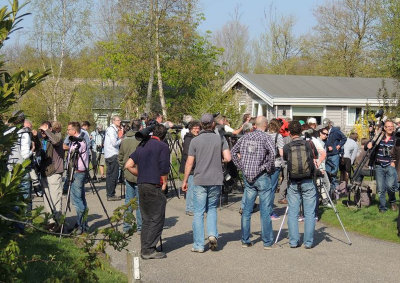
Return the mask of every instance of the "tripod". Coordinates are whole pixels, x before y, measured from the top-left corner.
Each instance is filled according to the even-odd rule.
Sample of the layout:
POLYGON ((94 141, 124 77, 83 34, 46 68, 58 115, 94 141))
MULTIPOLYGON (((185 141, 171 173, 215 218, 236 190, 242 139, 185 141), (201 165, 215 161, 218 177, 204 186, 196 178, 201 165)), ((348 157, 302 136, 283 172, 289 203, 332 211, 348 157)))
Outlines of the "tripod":
MULTIPOLYGON (((348 241, 349 245, 352 245, 352 243, 348 235, 342 222, 340 218, 339 213, 334 204, 329 193, 323 185, 322 182, 322 178, 317 178, 316 183, 318 182, 317 187, 318 190, 320 191, 324 190, 328 198, 328 200, 337 217, 339 222, 348 241)), ((281 231, 286 217, 288 213, 289 204, 286 208, 285 213, 280 226, 275 242, 276 243, 278 242, 281 231)), ((299 190, 301 190, 301 188, 299 184, 298 186, 300 187, 299 190)))
POLYGON ((177 187, 175 181, 175 175, 176 177, 177 175, 179 180, 180 178, 179 174, 173 166, 172 160, 173 156, 175 156, 176 162, 180 165, 181 162, 182 148, 179 137, 178 132, 174 131, 174 138, 172 138, 171 133, 168 132, 166 140, 169 147, 170 155, 171 153, 170 166, 170 171, 168 174, 168 178, 169 186, 174 189, 176 195, 180 200, 180 191, 177 187))
MULTIPOLYGON (((81 160, 85 170, 84 171, 88 178, 93 194, 96 193, 105 214, 112 228, 115 228, 112 223, 107 211, 97 189, 94 184, 92 179, 89 174, 89 171, 87 167, 80 151, 80 142, 74 142, 75 148, 70 155, 69 168, 70 166, 69 174, 67 177, 69 182, 68 184, 67 199, 67 203, 63 215, 65 219, 68 208, 71 212, 70 203, 71 191, 71 187, 73 183, 75 174, 79 159, 81 160)), ((62 234, 64 226, 64 221, 61 226, 60 239, 61 239, 62 234)))
POLYGON ((96 151, 97 154, 96 159, 96 166, 93 167, 93 181, 98 181, 99 183, 97 176, 96 177, 97 172, 97 168, 98 169, 100 165, 99 166, 101 158, 101 157, 103 153, 103 146, 100 151, 96 151))

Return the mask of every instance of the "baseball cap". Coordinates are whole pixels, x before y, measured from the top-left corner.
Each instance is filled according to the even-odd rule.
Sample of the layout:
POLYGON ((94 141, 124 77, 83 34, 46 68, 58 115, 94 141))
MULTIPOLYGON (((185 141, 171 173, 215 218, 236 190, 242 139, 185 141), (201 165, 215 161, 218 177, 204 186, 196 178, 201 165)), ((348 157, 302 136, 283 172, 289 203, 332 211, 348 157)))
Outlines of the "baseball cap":
POLYGON ((214 120, 214 118, 212 114, 206 113, 202 115, 200 120, 202 124, 203 123, 212 123, 214 120))
POLYGON ((328 118, 326 118, 322 121, 324 122, 322 123, 324 127, 326 127, 331 123, 333 126, 333 122, 328 118))
POLYGON ((307 124, 317 124, 317 122, 316 118, 312 117, 308 119, 307 124))

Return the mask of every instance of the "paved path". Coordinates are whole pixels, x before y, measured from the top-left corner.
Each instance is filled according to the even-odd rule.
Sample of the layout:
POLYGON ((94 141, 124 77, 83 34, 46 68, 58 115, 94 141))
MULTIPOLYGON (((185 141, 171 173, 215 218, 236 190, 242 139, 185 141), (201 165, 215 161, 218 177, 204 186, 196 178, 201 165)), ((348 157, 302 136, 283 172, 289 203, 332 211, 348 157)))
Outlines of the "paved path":
MULTIPOLYGON (((232 195, 228 206, 224 206, 223 210, 218 210, 219 250, 215 252, 208 250, 202 254, 192 253, 190 249, 192 244, 191 217, 184 214, 185 206, 185 200, 174 197, 167 202, 165 228, 163 234, 163 247, 167 255, 167 259, 140 261, 142 282, 305 282, 375 282, 380 281, 397 282, 400 253, 400 245, 349 233, 353 245, 349 246, 342 230, 330 227, 320 222, 316 225, 315 240, 315 247, 307 251, 303 248, 291 249, 288 244, 286 222, 283 228, 279 243, 282 248, 277 250, 264 250, 260 237, 260 225, 259 212, 253 214, 252 221, 252 240, 255 245, 250 248, 241 248, 240 237, 240 217, 238 210, 240 203, 240 195, 232 195)), ((98 227, 108 224, 97 198, 87 188, 87 198, 89 206, 89 225, 98 227)), ((127 274, 127 259, 126 252, 118 252, 108 249, 112 265, 127 274)), ((123 201, 107 202, 105 198, 105 183, 96 184, 110 214, 112 210, 123 203, 123 201)), ((139 236, 135 234, 128 248, 132 251, 140 251, 140 241, 139 236)), ((273 221, 274 236, 276 236, 281 220, 273 221)), ((281 216, 284 212, 285 206, 278 205, 277 211, 281 216)), ((40 205, 40 198, 36 198, 35 202, 40 205)), ((116 193, 119 195, 119 185, 116 193)), ((304 224, 299 225, 301 230, 304 224)))

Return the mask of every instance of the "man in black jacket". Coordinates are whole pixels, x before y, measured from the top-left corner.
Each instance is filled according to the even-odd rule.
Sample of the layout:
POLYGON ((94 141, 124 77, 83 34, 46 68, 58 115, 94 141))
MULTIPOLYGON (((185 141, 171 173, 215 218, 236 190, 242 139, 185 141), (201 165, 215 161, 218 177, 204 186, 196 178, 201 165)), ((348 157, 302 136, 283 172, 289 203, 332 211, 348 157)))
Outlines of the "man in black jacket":
MULTIPOLYGON (((200 130, 200 122, 196 121, 193 121, 188 124, 189 131, 190 132, 185 135, 184 139, 182 156, 182 160, 180 166, 179 172, 183 174, 184 174, 186 161, 187 160, 190 143, 194 137, 195 137, 199 134, 200 130)), ((193 188, 194 184, 193 181, 193 177, 195 165, 194 165, 190 173, 188 180, 188 189, 186 193, 186 214, 190 216, 193 216, 193 188)))

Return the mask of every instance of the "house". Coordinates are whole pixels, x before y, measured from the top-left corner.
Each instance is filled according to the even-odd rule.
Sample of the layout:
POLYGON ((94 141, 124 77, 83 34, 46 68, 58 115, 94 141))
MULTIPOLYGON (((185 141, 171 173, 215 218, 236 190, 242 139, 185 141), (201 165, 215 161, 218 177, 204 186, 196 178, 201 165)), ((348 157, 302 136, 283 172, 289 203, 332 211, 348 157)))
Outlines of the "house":
POLYGON ((97 125, 102 125, 105 130, 110 124, 111 117, 115 115, 120 115, 121 109, 121 104, 124 98, 128 92, 128 88, 121 86, 113 86, 115 87, 108 86, 104 86, 100 88, 96 88, 95 93, 93 93, 94 99, 94 104, 92 110, 94 116, 94 120, 97 125))
POLYGON ((223 87, 223 91, 233 90, 238 94, 239 105, 245 107, 247 113, 251 113, 252 116, 264 115, 269 119, 277 117, 287 117, 293 119, 306 121, 308 117, 315 117, 320 125, 323 118, 328 118, 332 120, 336 126, 340 127, 344 131, 349 131, 353 126, 359 117, 363 115, 368 103, 372 109, 379 107, 382 103, 377 96, 384 80, 385 86, 389 93, 393 92, 396 88, 396 81, 393 79, 371 78, 327 77, 319 76, 278 75, 260 74, 252 74, 236 73, 223 87))

